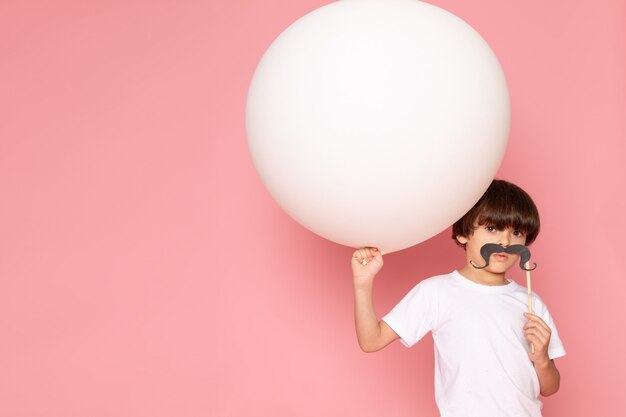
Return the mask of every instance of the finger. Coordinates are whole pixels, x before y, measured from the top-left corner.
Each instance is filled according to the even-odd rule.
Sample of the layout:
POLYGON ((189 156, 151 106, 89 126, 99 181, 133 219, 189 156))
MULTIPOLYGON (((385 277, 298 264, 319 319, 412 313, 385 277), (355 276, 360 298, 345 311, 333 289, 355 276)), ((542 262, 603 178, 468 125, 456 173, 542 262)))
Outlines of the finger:
POLYGON ((551 335, 550 329, 542 326, 537 326, 536 328, 541 338, 542 337, 547 343, 550 339, 551 335))
POLYGON ((360 248, 355 251, 354 258, 360 262, 367 257, 367 252, 366 248, 360 248))
POLYGON ((551 334, 551 330, 548 326, 538 322, 534 321, 529 321, 524 325, 524 329, 536 328, 537 329, 543 333, 547 335, 551 334))
POLYGON ((542 318, 535 314, 527 312, 523 312, 524 316, 529 320, 537 323, 542 324, 547 326, 545 322, 542 318))
POLYGON ((528 328, 530 329, 526 329, 524 332, 525 335, 529 336, 531 335, 539 338, 543 338, 544 337, 542 333, 538 330, 535 328, 528 328))
POLYGON ((526 312, 524 312, 523 315, 530 321, 531 321, 535 322, 540 320, 542 319, 538 316, 532 313, 526 312))
POLYGON ((536 334, 528 333, 524 335, 526 339, 529 343, 534 343, 536 349, 542 349, 545 345, 545 344, 536 334))
POLYGON ((380 252, 376 248, 368 247, 364 247, 366 248, 361 248, 361 252, 363 260, 365 260, 367 264, 368 263, 373 259, 379 256, 380 252))
POLYGON ((363 249, 358 249, 353 253, 352 260, 352 264, 353 268, 359 268, 357 267, 363 266, 367 264, 367 258, 366 251, 361 250, 363 249))
POLYGON ((531 328, 533 329, 528 329, 524 331, 525 336, 529 336, 531 335, 539 339, 542 343, 543 344, 548 345, 550 340, 550 336, 546 334, 540 330, 535 328, 531 328))
POLYGON ((550 332, 551 332, 551 330, 549 326, 545 323, 545 321, 538 316, 534 314, 530 313, 524 313, 524 316, 528 318, 531 322, 535 323, 546 330, 550 332))
POLYGON ((528 335, 526 338, 527 342, 531 344, 535 347, 535 353, 547 352, 547 344, 544 343, 538 338, 533 335, 528 335))
POLYGON ((373 258, 374 257, 378 255, 380 253, 377 248, 373 247, 366 247, 367 252, 368 256, 373 258))
POLYGON ((539 347, 543 348, 548 346, 549 342, 550 341, 541 334, 535 331, 526 331, 525 334, 526 339, 533 342, 539 347))

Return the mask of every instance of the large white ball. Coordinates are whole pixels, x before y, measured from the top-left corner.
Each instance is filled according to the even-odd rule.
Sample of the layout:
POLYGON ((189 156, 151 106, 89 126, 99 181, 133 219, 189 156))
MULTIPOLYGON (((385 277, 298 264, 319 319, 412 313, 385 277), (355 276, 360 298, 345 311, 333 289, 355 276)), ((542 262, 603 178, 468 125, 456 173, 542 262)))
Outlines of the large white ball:
POLYGON ((510 118, 509 98, 505 77, 496 57, 483 38, 465 22, 443 9, 415 0, 342 0, 317 9, 292 24, 271 45, 258 65, 249 89, 246 113, 248 144, 255 165, 265 186, 283 209, 306 228, 330 240, 353 247, 376 246, 386 253, 412 246, 442 231, 463 215, 480 197, 496 174, 507 144, 510 118))

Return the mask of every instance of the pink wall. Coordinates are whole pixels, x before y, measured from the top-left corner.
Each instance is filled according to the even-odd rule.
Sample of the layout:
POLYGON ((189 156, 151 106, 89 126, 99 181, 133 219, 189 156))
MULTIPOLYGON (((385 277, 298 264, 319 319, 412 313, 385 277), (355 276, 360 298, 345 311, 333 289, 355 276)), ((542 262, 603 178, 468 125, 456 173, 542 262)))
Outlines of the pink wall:
MULTIPOLYGON (((253 169, 245 143, 244 106, 248 83, 261 54, 284 27, 327 0, 172 1, 4 1, 0 8, 0 413, 6 417, 334 416, 434 416, 432 341, 428 339, 409 350, 397 344, 378 354, 361 354, 354 338, 349 260, 351 250, 322 240, 293 222, 272 201, 253 169)), ((437 4, 467 20, 489 41, 502 63, 510 84, 513 116, 511 142, 499 176, 523 185, 535 198, 543 217, 543 230, 532 252, 540 267, 534 274, 534 287, 550 306, 569 354, 557 362, 562 374, 561 392, 545 400, 546 416, 623 416, 626 405, 622 380, 626 372, 623 321, 626 314, 623 254, 618 249, 626 230, 623 223, 626 144, 626 7, 623 0, 582 1, 436 0, 437 4)), ((462 262, 462 253, 444 233, 423 244, 388 256, 375 293, 380 314, 389 309, 415 282, 428 275, 451 270, 462 262)))

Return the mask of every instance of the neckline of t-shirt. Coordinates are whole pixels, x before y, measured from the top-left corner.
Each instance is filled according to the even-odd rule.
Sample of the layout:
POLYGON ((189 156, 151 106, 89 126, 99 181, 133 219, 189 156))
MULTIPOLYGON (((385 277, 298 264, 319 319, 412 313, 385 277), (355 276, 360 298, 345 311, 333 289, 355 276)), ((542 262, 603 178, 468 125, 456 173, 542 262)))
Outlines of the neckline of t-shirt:
POLYGON ((505 285, 491 286, 479 284, 468 279, 463 276, 456 270, 451 273, 454 280, 458 282, 462 285, 473 290, 485 293, 495 294, 499 294, 512 292, 516 289, 518 284, 515 281, 508 279, 509 283, 505 285))

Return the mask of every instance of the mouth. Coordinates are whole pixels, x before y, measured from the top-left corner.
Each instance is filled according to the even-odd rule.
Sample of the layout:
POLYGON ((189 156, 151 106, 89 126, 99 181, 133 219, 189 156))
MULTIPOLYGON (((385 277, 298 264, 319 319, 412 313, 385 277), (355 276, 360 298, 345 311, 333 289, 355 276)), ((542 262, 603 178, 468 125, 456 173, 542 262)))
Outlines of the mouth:
POLYGON ((508 260, 509 259, 509 255, 505 253, 496 253, 492 255, 492 256, 495 261, 498 261, 503 262, 508 260))

